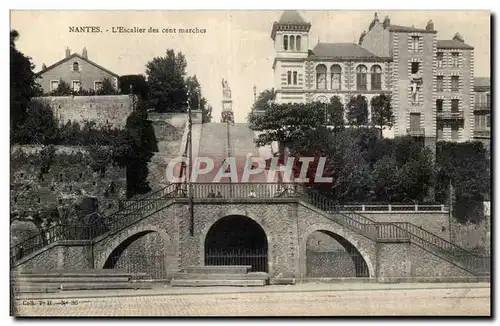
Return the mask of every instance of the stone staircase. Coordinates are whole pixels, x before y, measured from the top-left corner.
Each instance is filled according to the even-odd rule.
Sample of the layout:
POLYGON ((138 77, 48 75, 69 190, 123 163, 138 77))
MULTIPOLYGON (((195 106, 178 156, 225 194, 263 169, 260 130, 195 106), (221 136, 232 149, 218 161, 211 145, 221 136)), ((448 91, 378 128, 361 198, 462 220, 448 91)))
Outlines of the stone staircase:
POLYGON ((33 272, 27 273, 22 272, 11 275, 11 280, 15 294, 42 293, 54 293, 64 291, 98 290, 135 289, 148 289, 152 287, 151 283, 133 282, 133 280, 143 277, 145 275, 138 273, 133 274, 113 269, 90 269, 88 270, 38 270, 33 272))
POLYGON ((262 272, 249 272, 252 266, 241 266, 231 265, 229 266, 189 266, 182 272, 176 273, 171 281, 171 286, 176 287, 193 287, 216 286, 238 286, 242 287, 257 286, 266 286, 269 282, 269 274, 262 272))

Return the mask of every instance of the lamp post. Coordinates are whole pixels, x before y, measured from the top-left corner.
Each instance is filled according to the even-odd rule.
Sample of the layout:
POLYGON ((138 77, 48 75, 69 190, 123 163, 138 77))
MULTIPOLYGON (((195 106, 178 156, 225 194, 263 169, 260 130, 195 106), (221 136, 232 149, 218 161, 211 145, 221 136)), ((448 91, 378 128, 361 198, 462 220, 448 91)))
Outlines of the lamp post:
POLYGON ((254 84, 253 88, 254 100, 254 104, 256 101, 256 87, 254 84))
POLYGON ((189 230, 190 236, 194 236, 194 214, 192 185, 191 181, 192 167, 192 119, 190 91, 188 89, 187 94, 188 120, 188 133, 187 137, 188 145, 188 172, 186 176, 187 177, 188 191, 188 206, 190 222, 189 226, 189 230))

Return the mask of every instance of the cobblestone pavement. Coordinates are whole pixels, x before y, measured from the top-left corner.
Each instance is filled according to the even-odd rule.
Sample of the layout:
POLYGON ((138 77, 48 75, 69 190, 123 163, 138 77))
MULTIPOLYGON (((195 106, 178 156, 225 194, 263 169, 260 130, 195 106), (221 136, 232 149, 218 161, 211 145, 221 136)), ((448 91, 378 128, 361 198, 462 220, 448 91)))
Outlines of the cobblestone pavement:
POLYGON ((120 297, 110 297, 70 299, 17 300, 17 316, 24 316, 342 316, 368 316, 409 315, 490 316, 490 288, 464 288, 462 289, 433 289, 361 291, 333 291, 289 293, 285 292, 259 293, 232 293, 148 296, 120 297))

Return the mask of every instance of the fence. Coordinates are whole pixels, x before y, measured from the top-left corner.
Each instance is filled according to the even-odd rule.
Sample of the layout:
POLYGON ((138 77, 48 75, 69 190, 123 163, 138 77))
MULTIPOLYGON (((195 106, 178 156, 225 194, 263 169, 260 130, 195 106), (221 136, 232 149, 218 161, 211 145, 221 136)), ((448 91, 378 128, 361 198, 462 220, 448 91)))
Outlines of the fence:
POLYGON ((205 265, 210 266, 244 265, 252 266, 251 272, 268 272, 268 253, 267 249, 263 248, 250 249, 244 248, 211 248, 206 250, 205 255, 205 265))

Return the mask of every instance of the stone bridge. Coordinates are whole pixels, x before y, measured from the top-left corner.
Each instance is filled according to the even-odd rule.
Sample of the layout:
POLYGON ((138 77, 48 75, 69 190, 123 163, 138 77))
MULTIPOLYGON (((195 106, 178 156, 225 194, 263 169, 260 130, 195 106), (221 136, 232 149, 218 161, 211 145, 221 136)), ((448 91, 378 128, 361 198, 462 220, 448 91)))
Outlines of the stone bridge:
POLYGON ((267 272, 272 278, 291 277, 298 279, 310 277, 366 277, 381 280, 397 280, 421 278, 466 277, 477 275, 475 268, 456 260, 423 241, 408 235, 417 232, 407 227, 403 231, 403 224, 394 224, 388 229, 385 223, 359 224, 355 213, 349 217, 343 213, 328 213, 301 198, 290 197, 286 198, 194 198, 192 215, 186 198, 169 198, 156 199, 153 206, 129 224, 92 240, 65 240, 57 241, 22 258, 14 264, 14 270, 77 268, 124 268, 133 272, 146 272, 151 278, 168 279, 188 266, 215 264, 210 255, 216 254, 221 264, 232 264, 242 257, 247 259, 245 264, 256 265, 254 270, 267 272), (240 257, 234 258, 234 249, 240 257))

